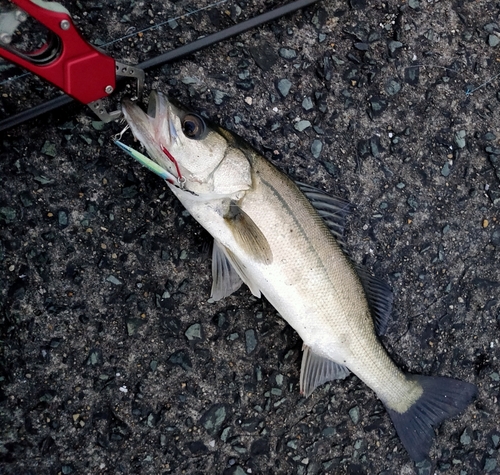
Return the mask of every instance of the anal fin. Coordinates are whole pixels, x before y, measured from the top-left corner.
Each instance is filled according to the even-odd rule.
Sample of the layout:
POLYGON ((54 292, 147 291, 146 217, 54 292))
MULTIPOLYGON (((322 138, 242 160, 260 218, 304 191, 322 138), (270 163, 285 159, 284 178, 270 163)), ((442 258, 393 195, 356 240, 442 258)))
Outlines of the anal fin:
POLYGON ((304 344, 303 347, 303 353, 300 377, 300 391, 306 398, 313 392, 315 388, 324 383, 336 379, 345 379, 349 374, 349 369, 345 366, 339 364, 333 361, 318 355, 314 353, 310 347, 304 344))

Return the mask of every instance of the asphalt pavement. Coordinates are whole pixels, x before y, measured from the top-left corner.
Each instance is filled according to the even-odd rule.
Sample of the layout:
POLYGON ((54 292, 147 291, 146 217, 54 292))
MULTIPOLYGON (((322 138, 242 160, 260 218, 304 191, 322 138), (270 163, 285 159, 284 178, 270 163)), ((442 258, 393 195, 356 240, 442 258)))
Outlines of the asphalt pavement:
MULTIPOLYGON (((148 73, 145 90, 159 89, 239 135, 291 177, 347 199, 354 205, 345 234, 350 256, 386 280, 394 291, 394 314, 382 342, 398 365, 411 373, 450 376, 477 384, 479 396, 463 413, 439 426, 429 460, 415 466, 403 448, 382 404, 356 376, 322 385, 306 400, 298 392, 302 342, 266 300, 254 298, 246 287, 220 302, 209 303, 211 280, 210 237, 170 194, 163 181, 130 159, 111 142, 123 124, 102 124, 83 107, 69 106, 0 135, 0 474, 301 474, 499 474, 500 289, 500 3, 492 1, 324 1, 148 73)), ((278 6, 279 2, 256 0, 221 3, 211 9, 194 12, 208 2, 66 2, 83 33, 98 46, 131 33, 129 37, 104 48, 117 59, 135 64, 278 6), (140 31, 161 22, 161 28, 140 31)), ((55 90, 33 77, 4 82, 21 71, 0 65, 0 119, 57 95, 55 90)), ((121 94, 116 94, 109 105, 117 107, 121 94)))

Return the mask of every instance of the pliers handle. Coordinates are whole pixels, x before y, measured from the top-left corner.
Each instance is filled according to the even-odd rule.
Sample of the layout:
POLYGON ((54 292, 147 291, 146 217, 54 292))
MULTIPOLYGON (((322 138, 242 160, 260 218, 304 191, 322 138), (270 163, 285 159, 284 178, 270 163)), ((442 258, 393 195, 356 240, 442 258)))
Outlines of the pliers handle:
POLYGON ((90 106, 95 113, 104 121, 109 121, 120 117, 120 111, 108 113, 103 106, 101 100, 107 97, 115 90, 117 76, 133 77, 137 79, 139 93, 144 81, 144 73, 141 69, 119 63, 91 45, 82 37, 75 26, 68 10, 58 3, 41 0, 10 0, 20 8, 7 12, 0 12, 0 56, 41 77, 53 84, 75 99, 90 106), (20 23, 27 19, 28 14, 46 27, 49 33, 43 46, 33 51, 25 52, 11 45, 12 36, 20 23))

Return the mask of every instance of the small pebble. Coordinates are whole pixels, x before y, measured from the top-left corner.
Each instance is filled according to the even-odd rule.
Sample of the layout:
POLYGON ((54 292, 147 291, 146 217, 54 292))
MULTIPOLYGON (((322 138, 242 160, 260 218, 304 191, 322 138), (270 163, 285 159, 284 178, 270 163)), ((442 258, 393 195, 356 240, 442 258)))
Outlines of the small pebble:
POLYGON ((403 46, 403 43, 394 40, 389 42, 388 47, 391 53, 394 54, 397 50, 403 46))
POLYGON ((432 471, 432 465, 429 459, 427 458, 422 461, 415 464, 415 468, 416 467, 418 471, 417 470, 418 475, 431 475, 432 471))
POLYGON ((491 241, 494 246, 499 247, 500 247, 500 229, 495 229, 492 233, 491 237, 491 241))
POLYGON ((188 328, 185 333, 186 338, 191 341, 196 340, 202 339, 202 333, 201 324, 199 323, 195 323, 188 328))
POLYGON ((487 458, 485 461, 484 465, 484 469, 485 473, 489 473, 493 472, 496 468, 497 466, 497 462, 495 458, 487 458))
POLYGON ((115 285, 122 285, 122 283, 119 279, 112 275, 110 275, 106 278, 106 282, 107 281, 115 285))
POLYGON ((43 147, 42 145, 41 153, 51 157, 55 157, 57 154, 56 148, 54 144, 48 141, 45 141, 43 147))
POLYGON ((446 162, 443 166, 441 170, 441 175, 445 177, 448 177, 450 174, 450 166, 449 162, 446 162))
POLYGON ((414 86, 418 85, 419 81, 419 72, 420 70, 418 66, 413 66, 405 68, 405 82, 413 86, 414 86))
POLYGON ((283 98, 287 96, 290 91, 292 84, 288 79, 284 78, 282 79, 281 79, 277 82, 276 86, 279 92, 283 98))
POLYGON ((354 43, 354 46, 357 50, 362 51, 368 51, 369 47, 370 46, 366 43, 362 42, 358 42, 354 43))
POLYGON ((226 407, 222 404, 215 404, 209 409, 204 413, 200 420, 201 425, 205 428, 210 435, 216 435, 224 422, 227 416, 227 412, 226 407))
POLYGON ((298 131, 303 131, 311 126, 311 122, 307 120, 301 120, 294 124, 294 128, 298 131))
POLYGON ((500 37, 494 34, 492 34, 488 36, 488 43, 490 47, 496 47, 499 43, 500 45, 500 37))
POLYGON ((392 96, 396 94, 401 90, 401 86, 400 83, 393 79, 391 79, 386 83, 385 88, 386 92, 390 95, 392 96))
POLYGON ((354 424, 358 424, 360 415, 359 408, 356 406, 349 410, 349 415, 351 419, 354 424))
POLYGON ((312 144, 311 147, 311 152, 314 157, 314 158, 318 159, 320 156, 322 149, 323 145, 321 141, 317 139, 315 139, 312 144))
POLYGON ((464 148, 466 144, 465 138, 466 136, 466 131, 464 130, 460 130, 455 133, 455 135, 454 140, 458 148, 464 148))
POLYGON ((257 345, 257 340, 255 332, 253 329, 249 329, 245 331, 245 336, 246 350, 247 354, 248 354, 252 353, 255 349, 257 345))
POLYGON ((229 94, 219 90, 213 90, 213 96, 214 102, 216 105, 220 105, 227 97, 230 97, 229 94))
POLYGON ((61 228, 64 228, 68 226, 68 215, 64 210, 60 210, 59 212, 58 210, 58 223, 61 228))
POLYGON ((94 129, 100 131, 104 129, 105 123, 101 121, 92 121, 92 123, 91 124, 94 129))
POLYGON ((311 110, 313 107, 313 103, 311 98, 309 97, 307 97, 303 99, 302 104, 303 109, 307 111, 311 110))
POLYGON ((279 54, 282 58, 287 59, 292 59, 296 58, 297 54, 295 50, 294 49, 284 48, 280 48, 279 50, 279 54))

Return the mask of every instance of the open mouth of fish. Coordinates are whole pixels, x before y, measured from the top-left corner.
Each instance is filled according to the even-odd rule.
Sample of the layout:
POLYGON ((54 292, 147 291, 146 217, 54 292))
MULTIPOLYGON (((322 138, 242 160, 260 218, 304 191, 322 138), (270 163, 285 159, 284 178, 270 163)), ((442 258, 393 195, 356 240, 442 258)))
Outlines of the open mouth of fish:
MULTIPOLYGON (((114 139, 115 144, 144 166, 165 180, 171 185, 184 189, 186 178, 181 166, 169 150, 171 144, 177 142, 179 138, 174 125, 173 116, 163 101, 159 100, 157 92, 152 92, 149 98, 148 112, 146 113, 135 103, 127 99, 123 101, 122 110, 128 124, 114 139), (120 138, 129 128, 132 132, 135 138, 144 144, 149 154, 154 160, 148 157, 139 151, 123 143, 120 138)), ((190 125, 194 129, 201 126, 193 119, 190 125)), ((193 114, 193 118, 199 118, 193 114)))

